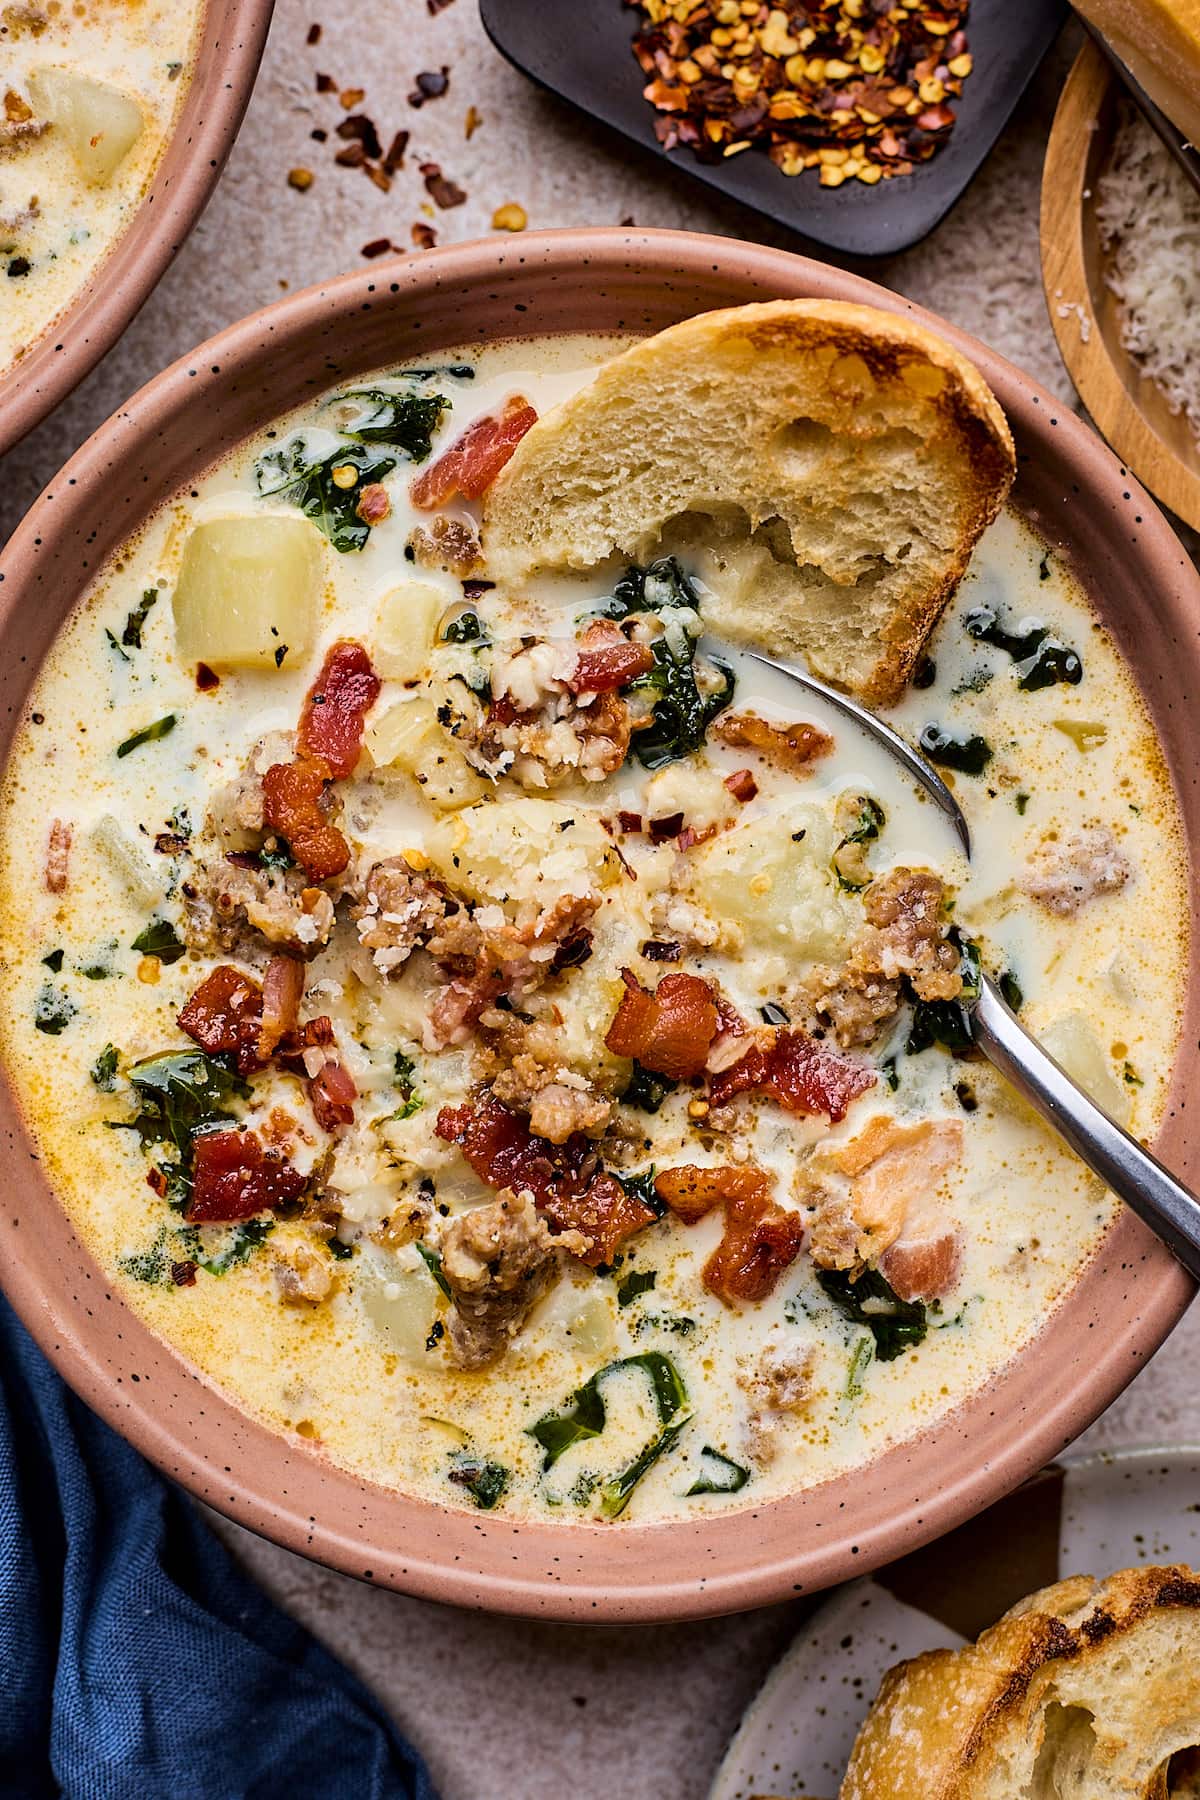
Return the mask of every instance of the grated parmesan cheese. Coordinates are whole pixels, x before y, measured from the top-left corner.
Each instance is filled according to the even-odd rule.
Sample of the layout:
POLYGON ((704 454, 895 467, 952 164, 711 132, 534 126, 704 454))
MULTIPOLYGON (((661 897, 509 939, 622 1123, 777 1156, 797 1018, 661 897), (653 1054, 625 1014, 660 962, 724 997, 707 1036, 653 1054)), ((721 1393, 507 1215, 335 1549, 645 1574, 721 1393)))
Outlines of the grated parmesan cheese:
POLYGON ((1122 306, 1121 342, 1149 378, 1156 382, 1173 413, 1184 413, 1193 433, 1200 439, 1200 201, 1149 126, 1131 108, 1125 109, 1107 165, 1098 181, 1094 216, 1110 260, 1105 279, 1122 306))

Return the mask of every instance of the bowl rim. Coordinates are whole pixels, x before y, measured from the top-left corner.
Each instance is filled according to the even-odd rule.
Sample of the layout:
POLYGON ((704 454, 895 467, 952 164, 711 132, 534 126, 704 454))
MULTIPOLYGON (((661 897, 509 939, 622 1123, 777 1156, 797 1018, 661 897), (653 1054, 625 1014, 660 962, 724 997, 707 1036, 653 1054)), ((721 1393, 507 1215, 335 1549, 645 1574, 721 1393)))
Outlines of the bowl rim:
POLYGON ((214 189, 233 144, 252 93, 276 0, 203 0, 203 17, 195 52, 196 68, 175 124, 130 221, 61 312, 51 319, 24 356, 0 374, 0 457, 50 414, 114 345, 150 295, 196 223, 214 189))
MULTIPOLYGON (((499 1612, 597 1622, 645 1622, 725 1613, 815 1591, 928 1542, 1014 1486, 1063 1448, 1114 1399, 1173 1327, 1195 1292, 1190 1278, 1130 1212, 1122 1215, 1040 1333, 954 1412, 866 1465, 805 1492, 702 1519, 632 1526, 560 1525, 461 1512, 378 1486, 323 1459, 311 1446, 260 1424, 154 1333, 110 1287, 42 1175, 28 1173, 28 1149, 13 1129, 4 1155, 26 1176, 0 1204, 0 1278, 16 1310, 65 1378, 95 1410, 162 1469, 236 1522, 333 1568, 415 1595, 499 1612), (76 1258, 80 1291, 70 1296, 39 1231, 19 1231, 19 1188, 39 1185, 76 1258), (182 1421, 157 1402, 149 1366, 197 1411, 182 1421), (122 1327, 105 1349, 92 1322, 103 1313, 122 1327), (744 1545, 728 1568, 720 1560, 738 1532, 744 1545), (1120 1311, 1105 1282, 1122 1281, 1120 1311)), ((39 497, 0 556, 0 645, 12 632, 14 618, 42 603, 36 571, 69 520, 100 495, 114 462, 152 450, 162 418, 195 406, 207 381, 253 380, 256 363, 323 322, 347 330, 363 312, 437 301, 439 289, 528 291, 539 278, 576 294, 623 278, 672 296, 677 286, 753 297, 814 295, 875 305, 927 324, 970 355, 999 394, 1020 448, 1034 439, 1064 487, 1071 471, 1076 491, 1136 507, 1139 579, 1195 633, 1200 617, 1200 578, 1157 508, 1087 426, 1030 378, 961 331, 866 279, 790 253, 724 238, 617 227, 526 234, 516 241, 481 240, 383 264, 301 290, 233 324, 151 380, 85 442, 39 497)), ((1179 1132, 1186 1100, 1182 1054, 1176 1061, 1168 1124, 1179 1132)), ((1192 979, 1181 1045, 1200 1036, 1200 997, 1192 979)), ((538 322, 518 320, 498 336, 528 335, 538 322)), ((89 578, 82 575, 69 596, 72 607, 89 578)), ((449 348, 453 317, 438 336, 449 348)))

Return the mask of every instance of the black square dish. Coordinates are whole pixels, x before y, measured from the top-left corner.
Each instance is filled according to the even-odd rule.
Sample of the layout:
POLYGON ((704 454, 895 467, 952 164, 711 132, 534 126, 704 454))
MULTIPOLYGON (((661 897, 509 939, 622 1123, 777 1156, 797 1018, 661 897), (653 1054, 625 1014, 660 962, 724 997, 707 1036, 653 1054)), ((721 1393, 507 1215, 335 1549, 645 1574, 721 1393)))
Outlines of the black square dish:
POLYGON ((880 256, 903 250, 925 236, 954 204, 982 164, 1067 15, 1065 0, 973 0, 966 25, 974 66, 957 106, 958 120, 943 149, 908 175, 882 180, 872 188, 854 180, 839 188, 820 188, 815 169, 787 178, 761 153, 753 150, 717 164, 701 164, 689 149, 663 152, 654 134, 655 111, 642 96, 644 79, 630 46, 642 14, 618 0, 479 0, 483 23, 496 48, 524 74, 677 168, 816 243, 853 256, 880 256))

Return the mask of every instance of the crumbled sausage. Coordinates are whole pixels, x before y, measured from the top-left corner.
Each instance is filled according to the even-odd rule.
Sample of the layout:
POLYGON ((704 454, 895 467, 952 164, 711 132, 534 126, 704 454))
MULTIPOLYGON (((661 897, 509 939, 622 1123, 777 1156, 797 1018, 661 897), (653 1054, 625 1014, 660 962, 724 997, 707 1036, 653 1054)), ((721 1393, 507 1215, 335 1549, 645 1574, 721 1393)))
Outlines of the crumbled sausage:
POLYGON ((361 882, 361 894, 351 909, 361 944, 370 951, 375 969, 389 976, 404 965, 414 949, 428 941, 431 935, 444 924, 448 908, 445 894, 424 876, 413 871, 403 857, 395 857, 372 865, 361 882))
POLYGON ((752 1367, 743 1362, 738 1375, 739 1385, 747 1392, 751 1404, 747 1419, 746 1446, 750 1457, 761 1465, 771 1462, 777 1453, 779 1432, 787 1417, 801 1413, 813 1397, 813 1376, 816 1360, 815 1345, 802 1341, 773 1341, 768 1343, 752 1367))
POLYGON ((522 1326, 534 1304, 558 1271, 558 1247, 578 1234, 566 1233, 555 1239, 528 1196, 508 1193, 451 1221, 441 1237, 442 1274, 451 1291, 453 1303, 446 1323, 450 1358, 459 1368, 476 1369, 498 1360, 522 1326))
POLYGON ((1028 871, 1021 885, 1028 895, 1060 917, 1072 917, 1098 896, 1118 891, 1126 885, 1132 874, 1132 866, 1107 827, 1092 826, 1075 833, 1065 842, 1054 840, 1042 844, 1029 859, 1028 871))

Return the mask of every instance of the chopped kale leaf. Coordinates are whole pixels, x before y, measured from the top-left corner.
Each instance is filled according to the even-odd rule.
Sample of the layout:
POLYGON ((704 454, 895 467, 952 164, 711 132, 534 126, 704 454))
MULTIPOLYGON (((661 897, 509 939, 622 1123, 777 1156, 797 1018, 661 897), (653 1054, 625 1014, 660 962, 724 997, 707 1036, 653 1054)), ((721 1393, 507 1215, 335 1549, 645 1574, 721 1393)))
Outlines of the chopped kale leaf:
POLYGON ((95 1059, 90 1070, 90 1078, 98 1088, 105 1091, 112 1091, 115 1087, 118 1062, 118 1052, 111 1043, 107 1043, 95 1059))
POLYGON ((430 456, 433 437, 450 403, 441 395, 402 393, 369 387, 349 390, 334 397, 337 402, 360 402, 360 416, 338 428, 342 435, 365 444, 382 444, 399 451, 410 461, 420 464, 430 456))
POLYGON ((708 725, 733 700, 735 681, 731 667, 715 658, 710 661, 720 677, 720 685, 711 693, 701 694, 694 670, 694 640, 680 628, 670 626, 651 646, 655 666, 624 691, 653 699, 652 721, 633 735, 633 753, 645 769, 654 770, 694 752, 702 746, 708 725))
POLYGON ((620 1097, 623 1103, 651 1114, 658 1112, 668 1094, 674 1091, 678 1084, 669 1078, 646 1070, 635 1058, 630 1080, 620 1097))
POLYGON ((627 1194, 640 1202, 660 1219, 667 1211, 665 1202, 659 1196, 655 1188, 656 1168, 652 1165, 644 1171, 628 1176, 618 1173, 618 1179, 627 1194))
POLYGON ((131 735, 117 747, 116 754, 117 758, 123 758, 142 746, 165 738, 174 728, 177 721, 175 713, 170 713, 131 735))
POLYGON ((121 643, 126 648, 142 649, 142 632, 149 613, 159 598, 159 590, 155 588, 146 588, 143 592, 140 602, 128 615, 122 634, 121 643))
POLYGON ((145 955, 155 956, 166 965, 171 966, 186 954, 186 946, 179 938, 173 924, 168 920, 154 917, 132 942, 131 948, 145 955))
POLYGON ((690 1487, 685 1490, 685 1497, 716 1493, 736 1493, 744 1487, 750 1478, 750 1470, 707 1444, 701 1450, 700 1471, 690 1487))
POLYGON ((994 608, 982 605, 968 613, 964 620, 965 629, 973 637, 1005 651, 1015 662, 1019 688, 1026 691, 1038 690, 1060 683, 1078 685, 1083 679, 1083 664, 1078 653, 1052 636, 1048 628, 1037 624, 1029 624, 1025 630, 1014 634, 1004 629, 994 608))
POLYGON ((485 645, 489 642, 478 614, 472 610, 466 610, 447 622, 441 634, 443 642, 465 644, 469 643, 485 645))
POLYGON ((128 1076, 141 1104, 141 1111, 132 1123, 145 1143, 164 1142, 172 1144, 186 1163, 190 1160, 195 1133, 202 1129, 235 1118, 228 1105, 233 1098, 249 1098, 250 1088, 222 1059, 209 1056, 197 1049, 163 1054, 135 1063, 128 1076))
POLYGON ((855 1281, 846 1270, 818 1270, 818 1279, 826 1294, 847 1319, 869 1330, 874 1340, 874 1354, 881 1362, 891 1361, 923 1341, 927 1332, 926 1306, 920 1301, 907 1302, 900 1299, 880 1272, 868 1266, 855 1281))
POLYGON ((642 1295, 653 1290, 656 1284, 656 1270, 631 1270, 620 1282, 617 1289, 618 1306, 625 1307, 642 1295))
POLYGON ((244 1264, 264 1243, 275 1227, 275 1221, 250 1219, 240 1222, 233 1227, 223 1249, 210 1258, 201 1260, 198 1265, 211 1275, 222 1276, 231 1268, 244 1264))
POLYGON ((48 1035, 56 1036, 61 1034, 79 1010, 65 991, 46 982, 39 991, 34 1008, 34 1024, 36 1029, 48 1035))
POLYGON ((261 496, 276 496, 295 504, 328 538, 338 552, 360 552, 369 538, 371 526, 357 515, 362 488, 381 481, 397 466, 395 457, 376 455, 364 445, 349 443, 321 457, 313 457, 302 434, 285 446, 265 452, 255 466, 256 489, 261 496))
POLYGON ((936 1043, 953 1052, 960 1052, 970 1047, 973 1041, 971 1011, 980 989, 980 954, 976 944, 956 926, 949 931, 949 940, 960 951, 959 974, 963 984, 961 994, 953 1000, 926 1001, 918 999, 906 982, 907 993, 914 1003, 913 1018, 905 1049, 907 1054, 918 1054, 936 1043))
POLYGON ((919 748, 933 762, 961 773, 980 775, 992 758, 993 752, 986 739, 978 734, 971 734, 963 738, 958 738, 946 728, 932 722, 925 726, 920 735, 919 748))
POLYGON ((441 1255, 439 1251, 421 1241, 417 1241, 416 1248, 427 1267, 435 1283, 445 1298, 452 1299, 452 1292, 443 1272, 441 1255))
POLYGON ((59 973, 63 967, 64 953, 63 948, 57 948, 45 956, 42 960, 44 966, 48 968, 53 973, 59 973))
POLYGON ((480 1457, 466 1450, 454 1454, 448 1476, 451 1482, 464 1488, 482 1511, 494 1508, 506 1490, 509 1480, 509 1472, 503 1465, 480 1457))

